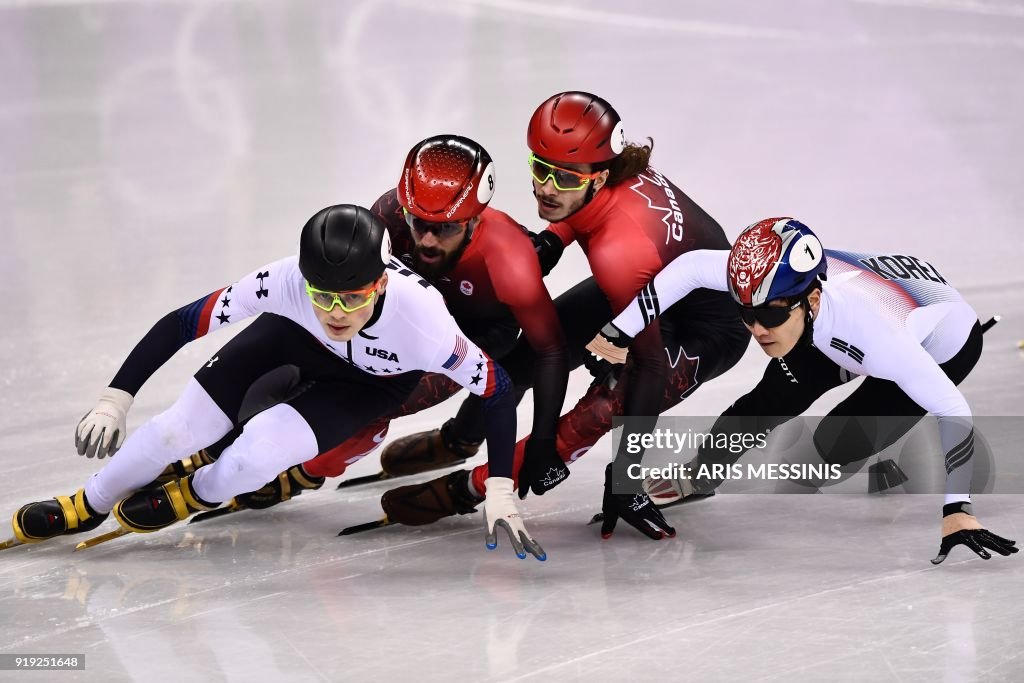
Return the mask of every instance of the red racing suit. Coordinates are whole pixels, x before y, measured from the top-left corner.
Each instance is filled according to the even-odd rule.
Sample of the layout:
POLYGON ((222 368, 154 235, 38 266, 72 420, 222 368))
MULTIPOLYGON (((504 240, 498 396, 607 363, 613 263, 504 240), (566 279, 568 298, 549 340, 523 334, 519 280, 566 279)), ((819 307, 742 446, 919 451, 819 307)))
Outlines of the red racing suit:
MULTIPOLYGON (((525 229, 503 212, 487 207, 482 213, 467 247, 452 270, 431 283, 442 293, 448 308, 466 335, 497 361, 515 346, 519 330, 537 357, 532 373, 535 399, 533 431, 539 437, 553 438, 565 395, 568 371, 565 341, 553 302, 544 284, 535 249, 525 229)), ((425 374, 399 410, 362 430, 343 444, 304 464, 309 475, 334 477, 342 474, 346 467, 374 450, 384 439, 391 419, 416 412, 440 403, 461 390, 460 385, 439 374, 425 374)), ((414 243, 395 190, 389 190, 377 200, 371 209, 388 227, 394 255, 411 267, 414 243)))
MULTIPOLYGON (((595 383, 574 408, 559 419, 555 445, 564 461, 571 462, 584 453, 611 429, 614 415, 656 416, 693 392, 699 384, 714 378, 738 362, 750 339, 727 293, 701 289, 685 297, 660 316, 660 325, 651 325, 636 337, 619 381, 613 387, 604 382, 595 383)), ((656 273, 682 253, 700 249, 730 249, 730 244, 719 224, 661 173, 649 167, 643 173, 597 192, 589 203, 565 220, 548 227, 567 246, 576 240, 586 255, 598 287, 615 314, 627 307, 656 273)), ((488 473, 486 464, 473 470, 473 486, 482 494, 488 473)), ((516 472, 520 466, 525 450, 525 438, 516 445, 516 472)), ((595 331, 608 320, 597 321, 595 331)), ((570 347, 581 341, 572 339, 570 347)))

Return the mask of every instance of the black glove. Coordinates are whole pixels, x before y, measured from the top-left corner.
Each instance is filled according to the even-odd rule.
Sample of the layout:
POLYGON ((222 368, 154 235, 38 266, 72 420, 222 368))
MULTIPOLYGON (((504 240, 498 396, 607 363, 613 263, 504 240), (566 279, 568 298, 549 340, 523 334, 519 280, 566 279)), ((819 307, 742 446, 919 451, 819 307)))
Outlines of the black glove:
POLYGON ((548 275, 558 262, 565 248, 559 237, 549 230, 544 230, 538 233, 528 232, 529 236, 534 246, 543 276, 548 275))
POLYGON ((557 452, 554 439, 536 439, 531 437, 527 442, 525 448, 524 460, 518 474, 518 490, 520 499, 524 499, 531 490, 537 495, 542 495, 568 478, 570 471, 557 452))
POLYGON ((931 562, 935 565, 942 563, 955 545, 964 545, 986 560, 990 559, 991 555, 986 549, 990 549, 1004 556, 1019 552, 1014 541, 1001 537, 985 529, 969 529, 954 532, 943 537, 938 554, 931 562))
POLYGON ((631 494, 619 494, 613 493, 612 463, 606 466, 604 495, 602 507, 603 519, 601 534, 604 539, 610 538, 620 517, 639 531, 654 540, 660 540, 666 535, 673 538, 676 534, 675 529, 669 525, 661 512, 645 493, 631 494))
POLYGON ((986 548, 1005 556, 1018 552, 1015 541, 1003 538, 985 529, 960 528, 954 531, 949 531, 950 527, 955 528, 966 522, 977 523, 973 513, 973 508, 969 500, 944 504, 943 509, 943 531, 946 532, 942 539, 938 555, 931 561, 935 566, 943 562, 953 548, 958 545, 964 545, 986 560, 991 559, 991 555, 986 548), (945 523, 947 519, 951 517, 949 526, 945 523))
POLYGON ((592 385, 600 384, 605 382, 609 382, 609 386, 613 389, 618 377, 618 374, 623 365, 616 365, 587 351, 584 351, 583 366, 590 372, 594 379, 592 385))
POLYGON ((320 488, 325 481, 325 477, 313 477, 305 473, 300 464, 296 465, 281 473, 272 481, 255 491, 238 495, 234 499, 237 504, 250 509, 266 509, 298 495, 304 490, 314 490, 320 488))

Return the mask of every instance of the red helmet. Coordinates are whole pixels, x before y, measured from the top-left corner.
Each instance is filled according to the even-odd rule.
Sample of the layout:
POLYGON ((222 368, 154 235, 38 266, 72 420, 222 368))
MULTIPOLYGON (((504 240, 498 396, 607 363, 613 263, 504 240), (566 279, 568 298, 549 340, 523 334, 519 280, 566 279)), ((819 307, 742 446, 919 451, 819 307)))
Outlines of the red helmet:
POLYGON ((577 91, 570 91, 554 95, 539 106, 530 120, 527 137, 528 146, 533 153, 550 161, 574 163, 598 163, 616 158, 623 150, 626 144, 620 116, 607 101, 593 94, 577 91))
POLYGON ((407 211, 424 220, 435 222, 454 222, 476 217, 486 207, 494 192, 494 164, 486 149, 471 139, 454 135, 439 135, 425 139, 414 146, 407 156, 397 190, 399 202, 407 211))

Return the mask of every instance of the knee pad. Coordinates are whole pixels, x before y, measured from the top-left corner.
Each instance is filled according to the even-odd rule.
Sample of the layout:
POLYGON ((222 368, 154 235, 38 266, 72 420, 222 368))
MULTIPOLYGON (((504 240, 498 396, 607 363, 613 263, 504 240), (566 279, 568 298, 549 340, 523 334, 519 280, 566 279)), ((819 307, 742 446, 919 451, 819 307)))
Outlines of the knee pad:
POLYGON ((193 487, 197 495, 205 500, 222 502, 248 492, 256 491, 274 479, 283 469, 273 455, 280 452, 277 441, 260 436, 246 438, 244 434, 228 448, 216 462, 197 471, 193 476, 193 487))
MULTIPOLYGON (((216 464, 224 461, 225 465, 238 479, 253 483, 257 487, 264 485, 293 464, 294 456, 289 457, 288 442, 273 433, 261 430, 255 431, 250 435, 247 429, 222 455, 216 464)), ((246 491, 253 490, 250 486, 246 491)))
POLYGON ((196 380, 191 379, 177 400, 172 406, 149 421, 145 427, 154 429, 154 436, 158 437, 161 450, 177 453, 187 453, 194 452, 209 445, 231 430, 233 423, 196 380))
POLYGON ((223 453, 215 463, 196 472, 197 494, 208 500, 226 500, 236 495, 257 489, 273 479, 281 472, 314 456, 317 451, 317 440, 310 427, 294 408, 285 404, 280 404, 253 417, 246 426, 242 433, 223 453), (217 489, 215 493, 206 487, 217 489))

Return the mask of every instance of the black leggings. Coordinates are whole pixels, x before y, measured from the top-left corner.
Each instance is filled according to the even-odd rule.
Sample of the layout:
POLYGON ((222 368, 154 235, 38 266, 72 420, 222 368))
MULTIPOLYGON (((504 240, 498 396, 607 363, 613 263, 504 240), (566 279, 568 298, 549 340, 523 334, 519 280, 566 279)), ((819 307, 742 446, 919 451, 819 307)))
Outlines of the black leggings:
POLYGON ((396 409, 417 384, 422 372, 413 372, 387 377, 379 377, 363 372, 330 352, 302 327, 289 319, 265 312, 222 347, 194 376, 199 383, 237 427, 213 448, 218 453, 240 433, 239 425, 254 413, 275 403, 286 403, 294 408, 310 426, 316 436, 321 452, 335 447, 378 417, 396 409))
MULTIPOLYGON (((867 376, 857 389, 824 417, 814 432, 814 443, 820 457, 827 463, 845 465, 861 461, 900 440, 927 412, 892 381, 867 376)), ((773 359, 756 387, 733 404, 716 421, 713 432, 757 434, 773 429, 807 410, 821 395, 851 379, 848 374, 816 348, 808 345, 798 348, 782 359, 773 359)), ((979 359, 983 344, 981 327, 976 322, 964 345, 953 358, 939 366, 957 386, 966 378, 979 359)), ((703 448, 698 452, 698 462, 732 464, 742 456, 725 449, 703 448)))
MULTIPOLYGON (((582 365, 586 346, 594 337, 605 323, 612 319, 613 314, 606 298, 593 277, 576 285, 554 300, 558 317, 566 339, 570 371, 582 365)), ((517 403, 532 384, 536 354, 524 336, 520 335, 519 341, 509 354, 501 358, 501 363, 513 381, 517 403)), ((453 421, 453 432, 461 439, 471 442, 481 442, 485 436, 482 401, 475 395, 470 395, 463 402, 453 421)))
MULTIPOLYGON (((660 385, 640 388, 642 394, 653 396, 652 412, 662 412, 677 404, 703 383, 715 378, 736 364, 743 355, 749 343, 750 335, 741 323, 727 294, 717 292, 703 298, 699 309, 678 304, 668 309, 657 321, 665 354, 664 373, 660 385), (662 394, 665 398, 659 403, 656 397, 662 394)), ((579 367, 588 353, 585 347, 614 315, 605 295, 592 276, 571 288, 553 301, 567 342, 570 371, 579 367)), ((518 401, 532 383, 536 354, 524 338, 520 338, 518 346, 501 362, 514 382, 518 401)), ((453 432, 461 439, 477 443, 483 439, 483 425, 475 396, 470 396, 462 405, 453 423, 453 432)), ((634 357, 630 357, 620 372, 621 382, 610 404, 616 416, 624 414, 626 389, 633 376, 634 357)), ((596 428, 603 435, 611 426, 597 413, 579 416, 574 409, 560 421, 560 426, 569 415, 571 419, 584 418, 589 424, 579 427, 580 434, 596 428)), ((581 444, 590 440, 580 435, 581 444)), ((582 405, 589 405, 585 396, 582 405)))

